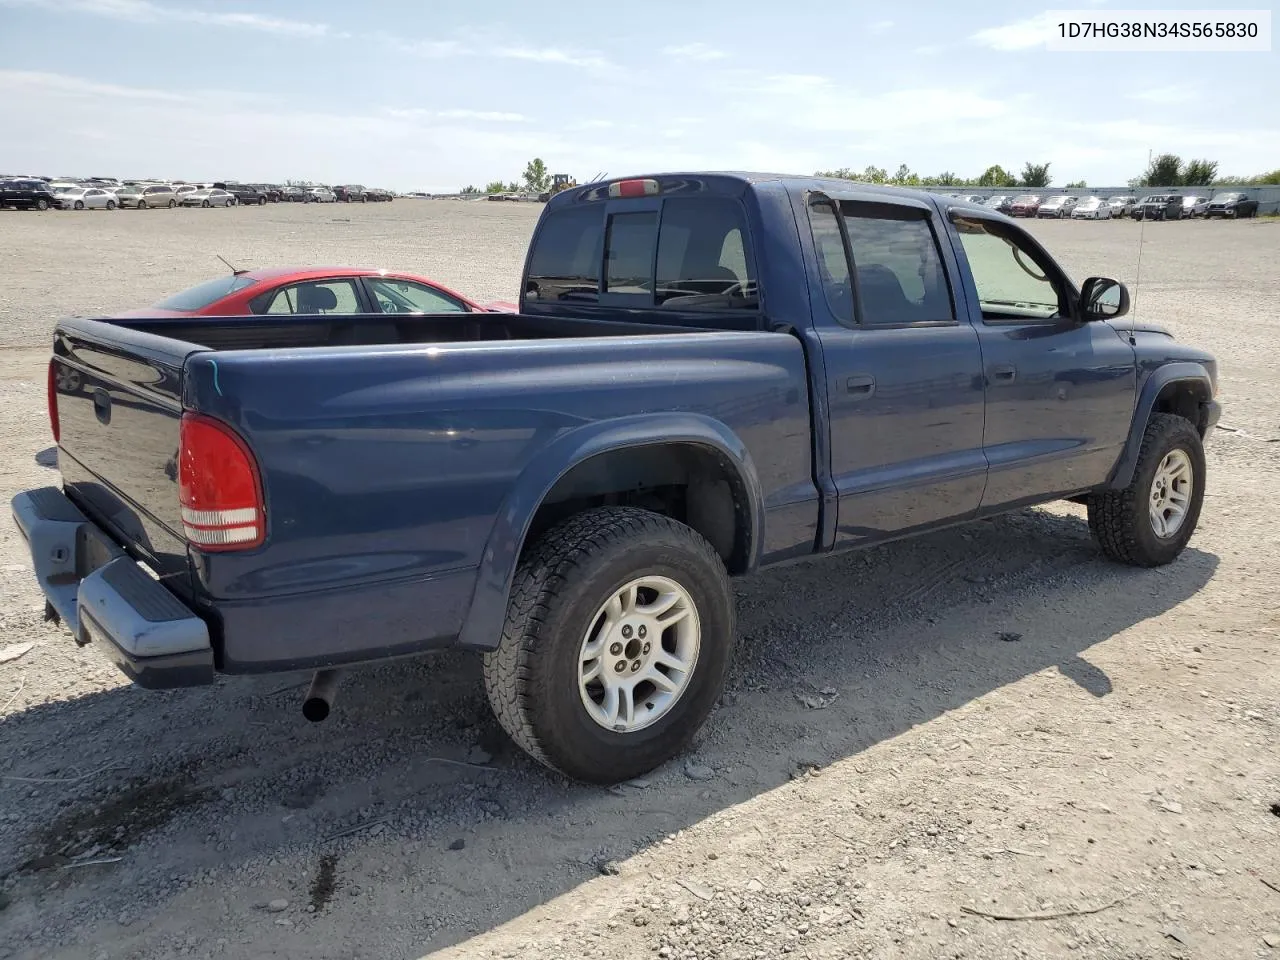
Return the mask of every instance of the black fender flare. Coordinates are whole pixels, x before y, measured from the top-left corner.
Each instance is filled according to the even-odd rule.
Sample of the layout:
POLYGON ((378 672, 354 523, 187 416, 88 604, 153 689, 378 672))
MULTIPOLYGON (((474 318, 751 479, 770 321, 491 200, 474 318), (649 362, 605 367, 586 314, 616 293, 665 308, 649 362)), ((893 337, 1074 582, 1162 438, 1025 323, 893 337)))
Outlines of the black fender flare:
POLYGON ((466 617, 458 638, 459 647, 482 650, 494 650, 500 639, 517 564, 534 517, 559 480, 573 468, 595 456, 630 447, 652 445, 699 445, 718 452, 735 471, 748 499, 748 570, 757 568, 764 541, 764 502, 756 468, 744 444, 731 429, 717 419, 699 414, 674 412, 660 415, 645 414, 591 423, 567 432, 544 447, 521 472, 501 506, 483 551, 466 617))
POLYGON ((1124 489, 1131 482, 1136 466, 1145 430, 1153 409, 1161 393, 1169 384, 1177 382, 1193 382, 1203 385, 1205 394, 1212 399, 1214 392, 1213 381, 1206 367, 1196 361, 1177 361, 1158 367, 1146 380, 1139 394, 1127 439, 1119 459, 1114 467, 1107 486, 1113 489, 1124 489))

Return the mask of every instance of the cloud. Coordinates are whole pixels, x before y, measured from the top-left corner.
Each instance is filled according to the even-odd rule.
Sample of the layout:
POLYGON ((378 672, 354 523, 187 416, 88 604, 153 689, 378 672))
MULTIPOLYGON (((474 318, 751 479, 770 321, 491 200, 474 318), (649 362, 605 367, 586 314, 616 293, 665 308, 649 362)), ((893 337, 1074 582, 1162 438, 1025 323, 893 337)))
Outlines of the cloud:
POLYGON ((512 112, 490 111, 457 108, 441 110, 433 110, 422 108, 405 108, 383 107, 380 112, 387 117, 408 120, 440 119, 445 120, 475 120, 489 122, 512 123, 521 123, 530 122, 530 118, 522 114, 512 112))
POLYGON ((575 54, 556 48, 545 48, 520 46, 494 48, 485 52, 489 55, 505 59, 512 59, 543 63, 559 64, 590 69, 608 69, 613 66, 608 60, 598 54, 590 53, 575 54))
POLYGON ((695 42, 690 44, 666 46, 662 50, 663 55, 676 59, 695 61, 712 61, 728 58, 728 53, 700 42, 695 42))
POLYGON ((1000 26, 987 28, 977 31, 970 36, 970 40, 1000 51, 1015 51, 1029 49, 1047 44, 1056 20, 1052 13, 1046 12, 1033 17, 1000 26))
POLYGON ((86 80, 81 78, 52 73, 32 71, 0 70, 0 90, 28 95, 34 92, 44 92, 62 96, 71 96, 178 103, 192 103, 193 97, 163 90, 131 87, 86 80))
POLYGON ((894 21, 885 19, 877 21, 871 24, 869 28, 870 32, 877 34, 886 32, 894 27, 894 21))
POLYGON ((185 7, 170 7, 144 0, 0 0, 0 5, 36 7, 54 12, 84 14, 137 23, 183 22, 245 29, 281 35, 313 37, 344 36, 333 32, 328 24, 302 21, 264 14, 244 12, 213 12, 185 7))

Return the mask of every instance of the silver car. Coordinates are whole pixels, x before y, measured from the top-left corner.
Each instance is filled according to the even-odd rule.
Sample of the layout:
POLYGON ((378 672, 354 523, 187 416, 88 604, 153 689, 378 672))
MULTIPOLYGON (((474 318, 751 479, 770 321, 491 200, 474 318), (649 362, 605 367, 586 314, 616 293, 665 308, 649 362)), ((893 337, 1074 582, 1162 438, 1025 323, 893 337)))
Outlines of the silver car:
POLYGON ((1187 195, 1182 198, 1183 207, 1182 218, 1187 218, 1206 217, 1209 204, 1209 198, 1205 196, 1193 195, 1187 195))
POLYGON ((1132 216, 1138 204, 1136 196, 1117 196, 1109 198, 1106 202, 1111 208, 1112 217, 1117 217, 1132 216))
POLYGON ((180 202, 183 207, 200 207, 207 208, 216 206, 229 207, 236 204, 236 197, 227 191, 217 188, 204 188, 187 192, 181 195, 180 202))
POLYGON ((140 187, 141 192, 136 205, 138 209, 144 209, 156 207, 172 208, 178 206, 178 196, 172 187, 166 184, 154 185, 140 187))

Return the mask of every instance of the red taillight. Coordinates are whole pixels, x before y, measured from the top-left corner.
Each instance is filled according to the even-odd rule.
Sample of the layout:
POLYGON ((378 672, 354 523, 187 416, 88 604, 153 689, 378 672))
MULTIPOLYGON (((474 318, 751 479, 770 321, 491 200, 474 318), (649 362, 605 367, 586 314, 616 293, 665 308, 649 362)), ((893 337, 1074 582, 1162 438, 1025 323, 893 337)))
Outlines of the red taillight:
POLYGON ((617 198, 631 198, 659 194, 659 183, 653 179, 633 179, 617 181, 609 185, 609 196, 617 198))
POLYGON ((48 415, 55 444, 60 443, 60 423, 57 400, 57 386, 58 368, 56 359, 52 359, 49 364, 48 371, 47 394, 48 415))
POLYGON ((243 440, 228 426, 218 421, 192 413, 184 413, 180 423, 179 490, 184 534, 191 545, 207 551, 243 550, 259 546, 265 540, 265 509, 256 461, 243 440))

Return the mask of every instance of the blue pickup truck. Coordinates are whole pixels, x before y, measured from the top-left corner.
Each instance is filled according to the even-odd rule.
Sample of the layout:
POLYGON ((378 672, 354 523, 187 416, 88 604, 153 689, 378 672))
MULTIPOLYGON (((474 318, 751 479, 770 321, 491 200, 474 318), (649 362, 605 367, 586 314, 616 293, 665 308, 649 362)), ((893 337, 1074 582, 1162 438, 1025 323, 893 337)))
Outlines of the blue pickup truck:
POLYGON ((49 608, 80 644, 95 643, 135 682, 154 689, 210 683, 216 675, 314 670, 303 713, 322 720, 344 669, 449 646, 480 652, 488 695, 500 723, 529 755, 575 779, 609 784, 646 772, 684 750, 719 698, 735 639, 732 578, 796 558, 858 548, 1060 498, 1083 503, 1102 555, 1125 564, 1150 567, 1175 561, 1196 528, 1206 481, 1202 441, 1219 416, 1215 359, 1154 327, 1122 323, 1130 302, 1125 285, 1102 276, 1075 283, 1031 234, 996 211, 918 191, 778 175, 692 173, 636 177, 576 187, 549 200, 530 240, 517 315, 293 313, 227 318, 69 319, 55 327, 48 400, 62 483, 18 494, 12 505, 49 608))

